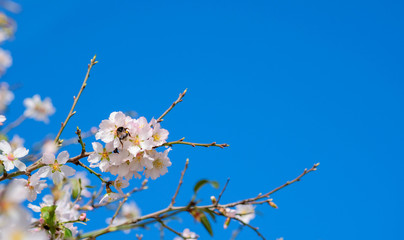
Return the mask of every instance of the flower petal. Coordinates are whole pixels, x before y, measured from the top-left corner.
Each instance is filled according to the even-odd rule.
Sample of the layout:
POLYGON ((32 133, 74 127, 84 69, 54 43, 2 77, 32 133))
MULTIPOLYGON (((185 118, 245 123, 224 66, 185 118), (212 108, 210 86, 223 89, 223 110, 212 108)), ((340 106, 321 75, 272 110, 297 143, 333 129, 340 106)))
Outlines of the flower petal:
POLYGON ((60 164, 64 164, 68 161, 69 157, 69 155, 67 151, 64 151, 60 153, 59 154, 57 158, 58 163, 60 164))
POLYGON ((64 165, 60 167, 61 170, 66 177, 68 177, 74 175, 76 171, 74 171, 76 170, 70 167, 71 166, 64 165))
POLYGON ((25 171, 26 169, 26 165, 24 163, 19 160, 14 160, 14 165, 21 171, 25 171))
POLYGON ((29 150, 27 150, 27 149, 23 147, 21 147, 17 148, 14 152, 14 156, 17 158, 21 158, 26 156, 29 152, 29 150))
POLYGON ((0 150, 4 152, 3 153, 9 154, 11 151, 12 150, 10 145, 7 141, 3 140, 1 141, 0 142, 0 150))

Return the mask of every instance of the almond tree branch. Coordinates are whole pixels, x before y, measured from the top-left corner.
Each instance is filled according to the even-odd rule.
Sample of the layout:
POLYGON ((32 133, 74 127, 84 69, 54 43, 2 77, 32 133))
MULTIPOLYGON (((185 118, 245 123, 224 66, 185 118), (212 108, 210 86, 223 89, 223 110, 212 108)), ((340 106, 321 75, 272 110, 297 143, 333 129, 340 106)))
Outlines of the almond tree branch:
MULTIPOLYGON (((17 171, 12 173, 8 173, 7 176, 4 176, 4 175, 0 177, 0 181, 2 181, 6 179, 11 179, 17 176, 24 175, 30 176, 32 172, 46 165, 41 162, 41 159, 40 159, 34 163, 28 167, 27 167, 26 171, 17 171)), ((81 159, 87 157, 94 152, 86 152, 74 157, 73 157, 68 160, 68 162, 75 163, 75 164, 81 159)))
POLYGON ((223 148, 226 147, 230 146, 229 145, 225 143, 221 144, 217 144, 216 142, 208 143, 195 143, 182 141, 186 138, 181 138, 180 140, 169 142, 163 144, 160 146, 167 146, 171 147, 172 145, 179 144, 189 145, 193 147, 199 146, 204 147, 211 147, 211 146, 223 148))
POLYGON ((17 118, 17 119, 6 126, 1 132, 1 133, 5 135, 6 134, 12 129, 18 126, 25 120, 26 120, 26 117, 23 113, 21 116, 17 118))
POLYGON ((170 205, 167 207, 170 208, 174 205, 175 201, 176 198, 179 192, 179 190, 183 182, 183 178, 187 169, 189 163, 189 159, 187 159, 185 165, 184 169, 181 174, 180 180, 175 193, 173 197, 172 198, 170 205))
POLYGON ((127 201, 128 197, 125 197, 120 203, 113 216, 111 219, 110 224, 111 226, 113 223, 113 222, 119 213, 121 208, 122 208, 123 204, 127 201))
POLYGON ((164 117, 175 107, 175 105, 182 101, 182 99, 185 95, 187 91, 187 89, 186 89, 181 93, 180 93, 178 98, 164 113, 157 119, 157 123, 162 122, 164 117))
POLYGON ((253 227, 253 226, 249 224, 244 222, 241 220, 237 218, 231 218, 235 220, 236 220, 242 224, 243 226, 247 226, 248 227, 254 231, 256 232, 256 234, 264 240, 266 240, 264 236, 260 233, 258 227, 253 227))
POLYGON ((220 200, 221 200, 221 198, 224 192, 225 191, 228 184, 230 180, 230 178, 228 178, 225 185, 224 186, 220 194, 219 195, 219 196, 216 202, 216 205, 218 205, 220 200))
MULTIPOLYGON (((272 194, 287 186, 292 184, 298 181, 305 175, 313 171, 317 170, 318 163, 313 165, 313 167, 308 170, 307 169, 303 170, 305 171, 293 180, 286 183, 263 195, 259 195, 255 197, 231 203, 220 205, 216 205, 216 203, 210 205, 198 206, 194 206, 188 205, 186 206, 166 208, 153 213, 148 214, 133 220, 130 220, 124 223, 114 226, 109 226, 103 229, 97 230, 84 234, 79 237, 82 239, 93 239, 99 236, 112 232, 129 229, 140 227, 143 227, 149 224, 154 223, 159 219, 161 220, 189 210, 194 209, 201 210, 208 209, 219 215, 223 215, 213 210, 218 209, 223 209, 243 204, 249 204, 253 203, 257 200, 267 197, 272 194), (145 222, 142 221, 152 219, 145 222)), ((251 226, 245 225, 257 232, 259 230, 251 226)), ((258 232, 257 234, 262 237, 262 235, 258 232)))
POLYGON ((77 103, 83 91, 87 84, 87 81, 90 75, 90 72, 92 68, 98 61, 94 60, 96 59, 96 54, 91 60, 90 64, 88 64, 88 69, 85 77, 81 87, 77 95, 77 97, 74 97, 74 101, 69 113, 66 118, 64 122, 63 122, 59 131, 54 141, 57 145, 61 144, 60 140, 59 139, 63 131, 71 117, 75 114, 75 111, 74 110, 77 103))

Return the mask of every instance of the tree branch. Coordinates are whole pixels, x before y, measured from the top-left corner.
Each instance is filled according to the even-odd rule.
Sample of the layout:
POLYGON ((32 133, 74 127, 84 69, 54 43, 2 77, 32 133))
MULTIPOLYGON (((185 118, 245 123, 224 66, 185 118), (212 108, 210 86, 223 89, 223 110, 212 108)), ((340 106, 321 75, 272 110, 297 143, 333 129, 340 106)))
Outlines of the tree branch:
POLYGON ((186 89, 181 93, 180 93, 178 98, 164 113, 157 119, 157 123, 161 122, 165 119, 163 119, 175 106, 177 104, 182 101, 182 99, 185 95, 187 91, 187 89, 186 89))
POLYGON ((54 141, 57 145, 61 144, 60 140, 59 139, 63 131, 71 117, 75 114, 75 111, 74 110, 77 103, 83 91, 87 84, 87 81, 90 75, 90 72, 92 68, 98 61, 94 60, 96 59, 96 56, 94 56, 91 60, 90 64, 88 64, 88 69, 85 77, 81 87, 77 95, 77 97, 74 97, 74 101, 69 113, 66 118, 64 122, 63 122, 59 131, 54 141))

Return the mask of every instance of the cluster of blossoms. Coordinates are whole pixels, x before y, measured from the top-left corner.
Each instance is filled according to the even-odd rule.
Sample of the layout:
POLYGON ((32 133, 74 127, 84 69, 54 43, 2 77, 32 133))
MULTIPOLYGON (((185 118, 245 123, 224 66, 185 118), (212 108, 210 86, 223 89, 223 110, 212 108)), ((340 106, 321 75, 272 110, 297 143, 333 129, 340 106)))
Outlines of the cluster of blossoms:
POLYGON ((97 142, 93 142, 94 153, 89 156, 88 160, 91 164, 90 167, 99 167, 102 172, 108 172, 114 175, 118 175, 118 180, 125 185, 127 180, 131 179, 132 177, 141 178, 139 172, 143 172, 146 178, 150 178, 155 179, 168 172, 167 167, 172 165, 167 155, 171 149, 169 148, 162 152, 157 152, 155 149, 165 143, 168 136, 168 131, 161 128, 159 123, 153 118, 149 124, 144 117, 133 119, 121 112, 112 112, 108 120, 103 120, 99 126, 99 130, 96 134, 96 139, 105 142, 105 147, 97 142))

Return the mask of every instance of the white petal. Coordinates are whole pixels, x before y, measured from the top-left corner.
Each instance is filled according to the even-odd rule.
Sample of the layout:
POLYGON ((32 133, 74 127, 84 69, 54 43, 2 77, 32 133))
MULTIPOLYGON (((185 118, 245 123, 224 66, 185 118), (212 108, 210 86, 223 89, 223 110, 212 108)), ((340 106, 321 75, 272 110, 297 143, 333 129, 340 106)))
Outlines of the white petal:
POLYGON ((103 151, 103 147, 100 143, 96 142, 93 142, 92 145, 94 150, 98 153, 102 153, 103 151))
POLYGON ((59 164, 64 164, 68 161, 69 157, 69 155, 67 151, 64 151, 62 152, 58 155, 57 160, 59 164))
POLYGON ((49 175, 51 171, 51 167, 47 166, 45 166, 41 168, 34 174, 36 176, 34 177, 44 178, 48 176, 49 176, 49 175))
POLYGON ((52 177, 54 184, 60 184, 58 183, 62 182, 63 178, 64 178, 63 176, 59 171, 55 171, 52 176, 52 177))
POLYGON ((23 147, 21 147, 17 148, 14 152, 14 156, 17 158, 21 158, 26 156, 29 152, 29 150, 27 150, 27 149, 23 147))
POLYGON ((14 165, 11 161, 7 160, 5 161, 3 161, 4 166, 6 170, 6 171, 10 171, 10 170, 14 169, 14 165))
POLYGON ((71 166, 64 165, 60 167, 61 170, 66 177, 68 177, 74 175, 76 171, 74 171, 76 170, 70 167, 71 166))
POLYGON ((4 152, 3 153, 9 154, 11 151, 11 147, 9 143, 4 140, 0 141, 0 150, 4 152))
POLYGON ((14 165, 21 171, 25 171, 26 169, 26 165, 24 163, 19 160, 14 160, 14 165))
POLYGON ((42 162, 46 164, 53 164, 55 160, 55 156, 53 154, 49 153, 44 153, 42 158, 42 162))

